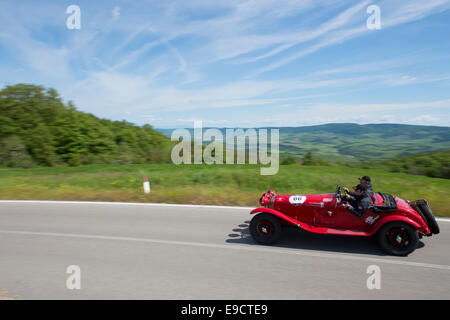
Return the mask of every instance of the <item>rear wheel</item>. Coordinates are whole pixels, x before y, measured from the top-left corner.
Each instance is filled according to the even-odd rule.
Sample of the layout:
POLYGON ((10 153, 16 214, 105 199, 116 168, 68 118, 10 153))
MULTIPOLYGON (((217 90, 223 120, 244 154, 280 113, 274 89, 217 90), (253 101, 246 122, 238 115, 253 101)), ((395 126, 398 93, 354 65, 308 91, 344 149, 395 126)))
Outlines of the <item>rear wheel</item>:
POLYGON ((414 251, 417 247, 419 242, 419 235, 417 230, 412 226, 403 222, 398 221, 394 222, 391 222, 382 227, 378 233, 378 240, 379 244, 384 251, 390 254, 398 256, 405 256, 409 254, 414 251))
POLYGON ((277 241, 281 234, 281 225, 277 218, 271 214, 263 213, 259 213, 251 220, 250 225, 250 232, 252 236, 258 243, 265 244, 271 244, 277 241))

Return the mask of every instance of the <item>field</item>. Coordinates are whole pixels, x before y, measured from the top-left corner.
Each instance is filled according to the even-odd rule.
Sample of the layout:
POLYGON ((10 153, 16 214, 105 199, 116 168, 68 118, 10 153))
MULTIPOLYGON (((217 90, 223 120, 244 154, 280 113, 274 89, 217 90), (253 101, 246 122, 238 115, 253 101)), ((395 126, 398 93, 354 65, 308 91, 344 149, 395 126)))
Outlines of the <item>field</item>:
POLYGON ((351 168, 344 166, 305 166, 297 164, 280 166, 278 174, 273 176, 261 176, 258 165, 186 165, 160 164, 138 165, 106 165, 102 164, 73 167, 40 167, 28 169, 8 168, 0 168, 0 199, 71 200, 182 203, 239 206, 258 206, 257 202, 261 194, 269 189, 274 189, 277 193, 302 194, 334 192, 337 184, 350 187, 358 183, 357 176, 368 175, 372 177, 375 190, 393 194, 408 200, 424 198, 430 202, 434 214, 438 216, 450 216, 450 180, 402 173, 393 173, 380 170, 351 168), (148 176, 151 183, 151 193, 147 195, 143 193, 142 182, 144 176, 148 176))

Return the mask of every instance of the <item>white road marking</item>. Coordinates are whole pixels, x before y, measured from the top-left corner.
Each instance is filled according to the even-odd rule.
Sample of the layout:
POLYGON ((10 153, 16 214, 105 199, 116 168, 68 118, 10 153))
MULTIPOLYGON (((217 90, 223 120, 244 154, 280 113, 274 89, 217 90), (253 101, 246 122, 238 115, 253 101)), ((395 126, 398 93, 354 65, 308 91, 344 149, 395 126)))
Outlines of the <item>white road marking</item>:
POLYGON ((374 258, 357 256, 345 254, 317 253, 318 252, 303 251, 299 249, 292 250, 288 249, 271 248, 249 245, 235 245, 216 244, 195 242, 167 240, 146 238, 125 237, 102 235, 76 234, 66 233, 40 232, 10 230, 0 230, 1 234, 27 235, 36 236, 46 236, 89 239, 125 241, 142 242, 149 243, 171 245, 177 245, 209 248, 238 250, 279 254, 297 255, 301 256, 337 259, 355 260, 373 263, 379 263, 399 265, 446 270, 450 270, 450 266, 446 265, 431 264, 407 261, 374 258))
MULTIPOLYGON (((124 202, 103 202, 99 201, 95 202, 91 201, 63 201, 41 200, 0 200, 0 204, 3 203, 19 203, 42 204, 78 204, 101 205, 118 205, 141 206, 151 206, 174 207, 201 208, 222 209, 254 210, 257 206, 253 207, 233 206, 202 205, 186 204, 180 204, 158 203, 146 203, 124 202)), ((446 222, 450 222, 450 218, 436 218, 437 221, 446 222)))

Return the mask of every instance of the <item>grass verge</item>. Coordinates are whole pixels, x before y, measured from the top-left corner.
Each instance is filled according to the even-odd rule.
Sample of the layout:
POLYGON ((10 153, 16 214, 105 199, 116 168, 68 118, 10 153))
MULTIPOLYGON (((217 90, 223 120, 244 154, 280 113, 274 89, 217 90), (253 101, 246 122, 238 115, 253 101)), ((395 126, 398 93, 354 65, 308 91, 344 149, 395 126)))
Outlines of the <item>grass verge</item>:
POLYGON ((277 175, 261 177, 258 165, 194 165, 151 164, 147 165, 93 165, 74 167, 44 167, 29 169, 0 168, 0 199, 108 201, 135 202, 155 202, 241 206, 258 206, 257 202, 262 193, 273 188, 278 194, 309 194, 334 192, 337 184, 350 187, 358 183, 357 177, 368 174, 373 179, 374 190, 393 194, 407 200, 426 199, 430 202, 434 214, 438 216, 450 216, 450 180, 400 173, 394 173, 373 169, 360 169, 341 166, 303 166, 296 164, 281 166, 277 175), (143 194, 142 179, 144 175, 149 177, 151 184, 151 194, 143 194))

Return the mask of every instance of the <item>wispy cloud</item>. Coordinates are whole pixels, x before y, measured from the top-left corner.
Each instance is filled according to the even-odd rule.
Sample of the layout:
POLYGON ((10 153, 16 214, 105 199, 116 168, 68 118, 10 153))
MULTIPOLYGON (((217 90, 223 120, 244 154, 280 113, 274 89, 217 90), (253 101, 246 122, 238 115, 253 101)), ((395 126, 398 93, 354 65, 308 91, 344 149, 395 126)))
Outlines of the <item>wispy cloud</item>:
POLYGON ((113 19, 115 20, 119 18, 120 16, 120 8, 121 10, 120 6, 115 6, 112 11, 113 19))
MULTIPOLYGON (((357 1, 343 0, 333 2, 322 0, 249 0, 134 2, 119 2, 120 6, 106 2, 79 1, 83 19, 81 31, 70 31, 65 28, 65 3, 44 0, 39 3, 25 0, 17 7, 10 2, 0 3, 0 18, 5 25, 0 32, 1 74, 7 76, 10 70, 22 70, 13 76, 22 82, 33 81, 43 85, 56 87, 66 99, 71 99, 82 110, 113 118, 140 115, 139 121, 161 121, 177 114, 173 119, 189 119, 202 113, 209 116, 211 121, 233 121, 222 118, 224 114, 244 123, 251 122, 256 111, 265 114, 288 112, 299 109, 298 113, 310 112, 310 119, 323 119, 324 114, 337 120, 343 117, 335 109, 357 111, 361 107, 399 110, 404 106, 413 107, 417 101, 424 101, 417 108, 427 108, 427 101, 445 101, 449 96, 442 88, 448 88, 450 73, 448 51, 450 47, 441 39, 430 37, 430 30, 439 26, 441 34, 448 33, 450 1, 438 0, 380 1, 382 28, 378 31, 368 30, 366 26, 368 0, 357 1), (409 35, 410 29, 416 32, 409 42, 404 35, 409 35), (421 20, 427 20, 428 26, 421 28, 421 20), (428 91, 424 93, 418 89, 426 86, 428 91), (429 17, 439 17, 439 23, 429 17)), ((368 112, 353 119, 360 121, 372 117, 382 120, 381 116, 368 112)), ((424 112, 415 116, 432 115, 420 119, 432 121, 433 113, 424 112)), ((277 116, 269 116, 266 121, 275 123, 277 116)), ((288 114, 279 123, 291 122, 288 114)), ((434 105, 433 110, 443 109, 434 105)))

